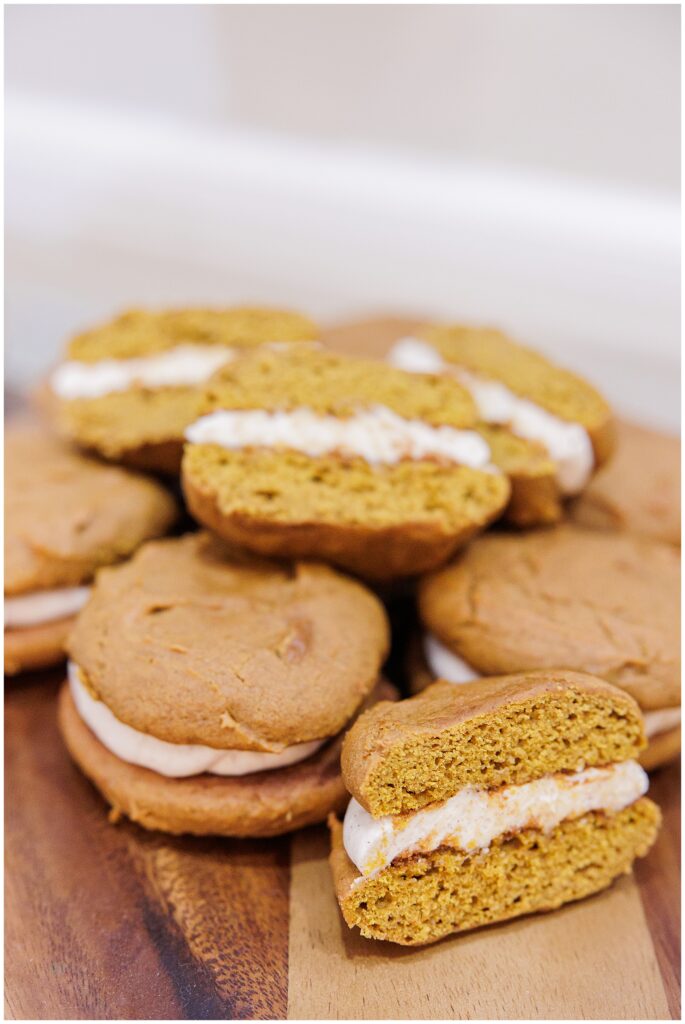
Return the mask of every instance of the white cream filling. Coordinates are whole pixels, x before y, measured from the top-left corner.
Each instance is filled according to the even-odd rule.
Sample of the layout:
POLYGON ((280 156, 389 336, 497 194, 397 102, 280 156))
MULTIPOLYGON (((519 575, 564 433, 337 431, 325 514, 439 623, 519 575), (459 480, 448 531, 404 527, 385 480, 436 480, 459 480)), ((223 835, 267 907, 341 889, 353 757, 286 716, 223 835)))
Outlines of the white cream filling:
POLYGON ((404 816, 374 818, 353 798, 344 818, 343 841, 348 855, 364 877, 374 876, 397 858, 421 852, 426 853, 445 845, 468 851, 487 850, 493 841, 501 836, 532 827, 548 833, 566 819, 579 817, 593 810, 615 813, 632 803, 648 790, 647 774, 636 761, 631 760, 599 768, 589 768, 570 774, 560 773, 546 776, 526 784, 489 790, 468 786, 446 801, 404 816))
POLYGON ((417 373, 450 373, 471 393, 482 419, 488 423, 508 426, 513 433, 524 439, 542 443, 557 466, 557 481, 562 492, 569 496, 582 490, 590 477, 594 464, 594 455, 590 437, 583 427, 556 417, 529 400, 519 397, 498 381, 482 377, 444 360, 433 346, 417 338, 404 338, 397 342, 388 355, 389 362, 405 371, 417 373))
POLYGON ((481 678, 482 674, 473 669, 467 662, 447 648, 433 633, 426 632, 423 637, 423 647, 425 659, 432 674, 438 678, 454 684, 466 683, 477 678, 481 678))
POLYGON ((454 429, 448 426, 432 426, 420 420, 406 420, 384 406, 378 405, 357 412, 348 418, 318 414, 307 408, 285 411, 269 412, 261 410, 220 410, 200 418, 186 430, 186 440, 196 444, 216 444, 229 449, 256 447, 292 449, 314 457, 333 454, 361 457, 370 464, 394 464, 403 459, 417 460, 433 458, 478 469, 490 469, 490 447, 476 431, 454 429))
POLYGON ((12 597, 4 597, 4 624, 6 628, 17 628, 33 626, 70 617, 78 612, 86 602, 90 593, 90 588, 85 586, 40 591, 12 597))
POLYGON ((681 707, 675 707, 649 711, 643 711, 643 715, 645 728, 645 733, 648 739, 675 728, 680 725, 681 719, 681 707))
POLYGON ((151 389, 178 386, 199 384, 205 381, 221 366, 233 360, 236 354, 234 349, 223 346, 186 343, 155 355, 126 359, 107 359, 92 363, 77 361, 67 361, 58 366, 51 376, 51 387, 54 393, 64 400, 93 399, 112 393, 125 391, 137 385, 151 389))
POLYGON ((303 761, 321 747, 327 740, 316 740, 290 746, 278 753, 216 749, 204 745, 171 743, 139 731, 121 722, 102 701, 94 699, 81 681, 78 666, 69 661, 68 675, 72 696, 81 718, 106 748, 123 761, 147 768, 167 777, 178 778, 204 773, 222 776, 238 776, 281 768, 303 761))

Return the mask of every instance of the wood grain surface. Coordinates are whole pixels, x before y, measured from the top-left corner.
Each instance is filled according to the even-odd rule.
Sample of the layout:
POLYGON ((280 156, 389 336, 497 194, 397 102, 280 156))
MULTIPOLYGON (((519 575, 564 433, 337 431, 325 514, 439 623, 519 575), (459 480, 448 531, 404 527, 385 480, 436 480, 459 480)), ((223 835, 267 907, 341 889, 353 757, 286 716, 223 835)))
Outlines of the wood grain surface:
POLYGON ((328 849, 325 828, 309 829, 289 839, 250 841, 178 839, 148 833, 129 823, 109 824, 104 802, 68 760, 55 727, 55 696, 63 675, 58 672, 7 681, 5 710, 6 1014, 9 1019, 193 1019, 364 1018, 577 1017, 655 1018, 680 1015, 679 937, 679 770, 676 764, 653 775, 652 794, 664 809, 665 825, 652 855, 608 893, 554 914, 500 926, 446 941, 429 950, 397 950, 361 939, 341 922, 333 897, 326 860, 328 849))

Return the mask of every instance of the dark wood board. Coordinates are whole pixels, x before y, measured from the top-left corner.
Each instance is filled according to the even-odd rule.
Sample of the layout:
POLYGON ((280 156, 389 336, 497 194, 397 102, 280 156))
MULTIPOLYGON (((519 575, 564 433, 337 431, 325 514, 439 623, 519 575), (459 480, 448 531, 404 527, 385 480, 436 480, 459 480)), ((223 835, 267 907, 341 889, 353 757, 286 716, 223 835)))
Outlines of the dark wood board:
MULTIPOLYGON (((150 834, 126 822, 110 826, 104 802, 68 760, 55 725, 55 696, 63 675, 57 672, 7 681, 5 706, 6 752, 5 834, 6 842, 6 1014, 8 1018, 272 1019, 286 1017, 288 1008, 302 1016, 307 1005, 318 1006, 326 992, 331 1017, 343 1016, 351 1007, 344 973, 366 963, 379 970, 379 953, 363 940, 348 937, 335 918, 333 939, 345 951, 319 975, 315 933, 303 944, 290 926, 291 850, 299 886, 317 882, 308 911, 315 930, 333 919, 323 860, 327 848, 322 830, 311 830, 294 840, 250 841, 178 839, 150 834)), ((679 1017, 679 768, 675 765, 654 774, 651 791, 664 810, 664 829, 649 859, 638 864, 635 876, 647 924, 634 942, 649 945, 657 963, 661 997, 673 1017, 679 1017)), ((495 953, 517 941, 511 925, 483 930, 495 953)), ((466 937, 441 944, 437 952, 423 951, 423 964, 439 963, 446 950, 474 952, 466 937)), ((557 914, 527 922, 521 941, 541 937, 557 914)), ((399 955, 392 961, 392 977, 403 986, 417 971, 399 955)), ((442 1016, 441 1005, 425 1003, 426 993, 416 992, 416 1016, 442 1016)), ((600 990, 621 980, 584 976, 577 984, 600 990)), ((475 1016, 473 1009, 461 1003, 459 1016, 475 1016)), ((625 1017, 635 1016, 635 1006, 625 1005, 625 1017)), ((537 993, 537 1005, 552 1009, 537 993)))

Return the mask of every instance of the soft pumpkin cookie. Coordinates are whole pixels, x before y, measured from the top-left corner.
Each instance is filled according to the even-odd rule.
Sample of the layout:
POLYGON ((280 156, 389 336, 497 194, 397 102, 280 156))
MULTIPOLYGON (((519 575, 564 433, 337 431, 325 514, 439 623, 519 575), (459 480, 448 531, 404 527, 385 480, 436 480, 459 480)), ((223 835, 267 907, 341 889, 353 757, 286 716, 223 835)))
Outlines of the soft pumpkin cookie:
POLYGON ((61 698, 61 727, 71 755, 115 809, 146 827, 177 833, 270 836, 322 819, 345 800, 339 769, 339 736, 362 707, 378 693, 379 672, 388 648, 388 628, 383 606, 366 588, 320 564, 273 563, 229 548, 206 533, 145 545, 127 565, 100 573, 92 595, 69 639, 69 682, 61 698))
POLYGON ((374 362, 303 348, 249 355, 217 372, 207 387, 202 416, 188 428, 181 478, 189 507, 198 520, 225 538, 267 555, 322 558, 368 578, 387 579, 415 574, 441 564, 461 545, 501 513, 510 491, 506 477, 492 466, 490 446, 474 428, 477 416, 471 396, 456 382, 441 376, 417 376, 374 362))
POLYGON ((318 329, 312 321, 298 314, 276 310, 240 307, 228 309, 191 309, 154 312, 133 309, 102 326, 76 336, 68 345, 65 359, 53 373, 42 399, 64 435, 82 447, 96 452, 107 459, 165 473, 177 473, 181 458, 184 428, 197 417, 200 389, 217 368, 234 359, 240 351, 264 344, 275 345, 316 340, 318 329))
MULTIPOLYGON (((680 572, 678 552, 671 546, 628 534, 603 534, 567 524, 525 535, 504 533, 479 539, 452 564, 420 581, 419 610, 424 629, 423 654, 433 676, 458 684, 482 676, 546 668, 564 668, 590 672, 628 691, 643 709, 650 748, 645 756, 650 768, 680 748, 680 572)), ((415 660, 413 689, 425 685, 426 673, 415 660)))
POLYGON ((680 441, 677 437, 652 430, 633 423, 622 421, 617 424, 617 450, 611 461, 600 469, 581 496, 570 505, 569 514, 575 521, 590 528, 633 532, 679 546, 681 520, 680 441))
MULTIPOLYGON (((489 445, 495 464, 509 477, 511 493, 505 516, 509 521, 521 526, 533 526, 557 521, 561 515, 561 498, 556 465, 541 440, 516 434, 509 427, 498 422, 482 422, 476 426, 489 445)), ((428 329, 425 322, 415 317, 378 316, 325 329, 322 333, 322 341, 335 350, 349 354, 388 358, 401 368, 413 372, 446 372, 441 358, 421 340, 422 332, 428 329)))
POLYGON ((24 422, 7 428, 5 435, 5 525, 4 548, 5 570, 5 672, 11 674, 57 664, 64 658, 64 642, 78 611, 87 600, 94 574, 99 568, 127 558, 143 541, 165 534, 178 515, 174 500, 160 484, 127 470, 106 465, 75 452, 37 426, 24 422))
POLYGON ((332 843, 331 864, 337 897, 346 922, 367 937, 409 945, 430 944, 448 935, 538 911, 547 911, 600 891, 630 869, 636 857, 647 855, 661 823, 659 810, 645 795, 649 780, 635 759, 644 745, 642 719, 636 702, 623 691, 584 674, 545 671, 488 679, 458 687, 438 682, 420 695, 397 704, 381 702, 360 717, 345 738, 342 759, 344 779, 352 796, 342 825, 331 816, 332 843))
POLYGON ((503 436, 496 461, 512 478, 512 501, 507 515, 511 521, 526 526, 552 522, 560 518, 562 499, 582 492, 597 467, 605 462, 614 449, 614 430, 611 412, 603 397, 582 378, 556 366, 540 354, 517 343, 500 331, 481 327, 425 325, 415 329, 410 336, 398 340, 387 355, 390 363, 410 371, 444 373, 457 379, 473 395, 481 420, 503 436))

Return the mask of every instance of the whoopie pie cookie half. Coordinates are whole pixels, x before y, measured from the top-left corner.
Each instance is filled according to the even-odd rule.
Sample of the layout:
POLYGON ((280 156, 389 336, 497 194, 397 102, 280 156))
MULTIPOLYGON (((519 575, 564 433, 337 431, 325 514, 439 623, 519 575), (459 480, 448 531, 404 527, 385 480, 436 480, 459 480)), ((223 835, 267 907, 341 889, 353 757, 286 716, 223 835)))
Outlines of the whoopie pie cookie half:
POLYGON ((387 355, 390 363, 409 371, 443 373, 458 380, 472 394, 496 463, 511 477, 512 495, 506 518, 522 527, 554 522, 561 517, 563 500, 584 491, 596 469, 608 459, 614 448, 614 427, 611 409, 599 392, 582 378, 559 367, 539 353, 516 342, 499 330, 472 326, 427 324, 417 328, 410 336, 398 340, 387 355))
POLYGON ((548 670, 482 680, 458 686, 438 681, 418 696, 395 704, 383 702, 361 715, 344 740, 342 760, 344 779, 352 797, 342 824, 332 815, 329 821, 332 833, 331 867, 338 900, 347 925, 359 928, 364 936, 412 946, 434 942, 448 935, 539 911, 548 911, 600 891, 630 869, 636 857, 644 856, 654 842, 660 822, 660 809, 645 796, 649 779, 636 759, 645 743, 639 706, 626 692, 585 674, 548 670))
POLYGON ((168 832, 236 836, 271 836, 322 820, 331 810, 343 808, 347 799, 338 764, 342 734, 360 710, 382 695, 391 698, 395 691, 378 676, 390 642, 384 606, 365 587, 322 564, 272 562, 230 547, 203 532, 145 545, 128 564, 102 572, 69 640, 69 679, 60 697, 60 728, 72 757, 112 806, 114 816, 124 814, 144 827, 168 832))
POLYGON ((76 336, 68 345, 64 361, 55 369, 40 398, 62 433, 75 443, 107 459, 162 473, 178 474, 185 427, 198 416, 198 403, 203 385, 217 368, 232 361, 240 352, 263 344, 277 346, 316 340, 319 328, 309 319, 297 313, 265 308, 238 307, 225 309, 129 310, 110 322, 76 336))
POLYGON ((450 565, 420 581, 418 597, 420 618, 424 628, 423 657, 430 673, 415 659, 411 686, 416 691, 432 676, 458 684, 480 677, 540 669, 562 668, 591 673, 629 692, 642 708, 649 745, 642 760, 650 768, 677 755, 680 748, 680 553, 670 545, 629 534, 595 532, 568 523, 550 529, 523 534, 502 533, 478 539, 450 565))
POLYGON ((202 416, 187 429, 181 480, 191 513, 203 524, 225 538, 263 554, 324 559, 368 579, 385 580, 416 574, 437 566, 502 512, 509 498, 509 481, 492 463, 491 449, 476 429, 476 410, 470 394, 455 381, 443 376, 409 374, 382 364, 301 346, 287 351, 253 353, 219 370, 207 386, 202 416))
POLYGON ((64 657, 64 642, 78 612, 87 599, 96 570, 129 557, 144 541, 166 534, 179 514, 174 500, 162 485, 130 470, 110 466, 78 453, 33 423, 24 421, 7 427, 5 434, 4 634, 6 675, 60 664, 64 657))

